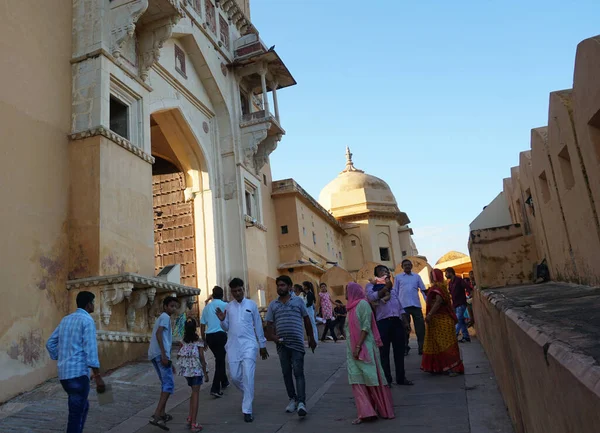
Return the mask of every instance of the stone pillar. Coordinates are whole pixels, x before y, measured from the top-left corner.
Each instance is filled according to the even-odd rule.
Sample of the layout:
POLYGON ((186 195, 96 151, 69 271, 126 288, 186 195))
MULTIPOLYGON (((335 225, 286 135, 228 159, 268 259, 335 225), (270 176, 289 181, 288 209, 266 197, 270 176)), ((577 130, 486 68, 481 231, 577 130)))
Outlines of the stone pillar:
POLYGON ((278 84, 279 83, 276 82, 272 83, 273 95, 273 101, 275 113, 275 117, 278 123, 280 123, 280 119, 278 103, 277 96, 277 90, 278 84))
POLYGON ((260 73, 262 90, 263 96, 263 104, 264 110, 267 117, 269 114, 269 106, 267 89, 266 82, 266 69, 262 69, 260 73))

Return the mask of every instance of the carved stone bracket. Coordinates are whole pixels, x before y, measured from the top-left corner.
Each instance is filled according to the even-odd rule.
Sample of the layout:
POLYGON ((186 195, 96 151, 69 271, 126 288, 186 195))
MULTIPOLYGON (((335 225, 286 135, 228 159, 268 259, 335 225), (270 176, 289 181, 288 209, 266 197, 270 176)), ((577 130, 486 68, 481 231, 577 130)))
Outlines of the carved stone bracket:
POLYGON ((159 59, 161 50, 165 41, 167 41, 171 36, 173 28, 180 19, 179 15, 175 15, 147 25, 140 31, 138 39, 140 50, 140 63, 139 70, 141 79, 146 81, 148 77, 149 71, 152 67, 159 59))
POLYGON ((243 147, 244 163, 247 167, 251 167, 253 163, 253 159, 258 151, 260 143, 267 138, 268 132, 266 128, 263 128, 244 134, 243 143, 243 147))
POLYGON ((143 289, 134 291, 131 296, 128 303, 127 314, 127 325, 129 330, 133 330, 135 324, 136 314, 136 310, 140 309, 147 305, 149 299, 148 292, 151 289, 143 289))
POLYGON ((114 57, 118 59, 121 55, 123 45, 128 38, 134 36, 137 21, 144 13, 147 9, 149 4, 149 0, 135 0, 124 4, 116 5, 110 9, 111 27, 111 52, 114 57))
POLYGON ((117 283, 105 286, 101 290, 101 307, 100 314, 102 321, 105 326, 109 325, 112 312, 112 306, 117 305, 125 299, 129 300, 134 287, 133 283, 125 282, 127 283, 117 283))
POLYGON ((268 162, 269 156, 276 148, 278 143, 282 139, 282 134, 276 134, 278 135, 269 136, 264 140, 259 143, 257 151, 254 156, 254 165, 257 175, 264 165, 268 162))

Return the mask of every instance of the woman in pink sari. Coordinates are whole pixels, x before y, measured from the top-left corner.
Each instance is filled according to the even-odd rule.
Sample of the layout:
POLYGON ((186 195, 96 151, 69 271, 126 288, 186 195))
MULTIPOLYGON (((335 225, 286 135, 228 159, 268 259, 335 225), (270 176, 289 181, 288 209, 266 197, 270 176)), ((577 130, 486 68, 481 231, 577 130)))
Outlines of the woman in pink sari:
POLYGON ((352 424, 360 424, 365 420, 374 419, 378 417, 390 419, 394 418, 392 395, 381 366, 379 351, 378 347, 382 346, 381 340, 371 306, 368 302, 363 288, 358 284, 353 282, 348 284, 346 291, 347 309, 346 336, 347 334, 347 359, 348 377, 356 404, 358 415, 352 424))

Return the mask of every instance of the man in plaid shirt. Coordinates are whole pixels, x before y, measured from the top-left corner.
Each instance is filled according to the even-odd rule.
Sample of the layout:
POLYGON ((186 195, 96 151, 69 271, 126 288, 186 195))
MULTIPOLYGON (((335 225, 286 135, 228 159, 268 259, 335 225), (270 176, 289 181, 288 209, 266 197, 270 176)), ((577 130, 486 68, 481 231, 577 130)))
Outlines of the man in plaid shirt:
POLYGON ((89 369, 92 368, 98 393, 104 392, 105 385, 100 375, 95 323, 90 314, 94 312, 94 294, 86 291, 80 291, 76 297, 77 309, 74 313, 64 317, 47 342, 46 347, 51 359, 58 360, 58 374, 61 384, 68 395, 69 416, 68 420, 67 433, 81 433, 84 427, 89 407, 88 396, 90 389, 89 369))

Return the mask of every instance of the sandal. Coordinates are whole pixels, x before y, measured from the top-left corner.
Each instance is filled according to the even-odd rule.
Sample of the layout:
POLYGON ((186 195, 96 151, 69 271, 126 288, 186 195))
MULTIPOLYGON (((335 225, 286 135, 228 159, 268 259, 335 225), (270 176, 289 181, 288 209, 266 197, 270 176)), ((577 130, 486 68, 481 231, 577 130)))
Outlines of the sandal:
POLYGON ((161 419, 165 421, 165 422, 169 422, 169 421, 173 420, 173 416, 167 413, 164 413, 166 414, 162 416, 161 419))
POLYGON ((195 433, 199 432, 203 430, 203 426, 197 423, 193 424, 191 424, 190 429, 191 427, 191 432, 195 432, 195 433))
POLYGON ((352 421, 352 425, 357 425, 362 424, 362 419, 360 418, 358 418, 352 421))
POLYGON ((405 378, 403 381, 399 382, 397 382, 398 385, 413 386, 414 384, 413 382, 405 378))
POLYGON ((163 418, 155 418, 157 417, 153 416, 151 417, 150 418, 149 423, 154 426, 161 428, 163 430, 167 431, 171 430, 167 426, 163 418))
POLYGON ((186 420, 186 426, 188 429, 191 428, 192 423, 191 422, 191 418, 189 415, 186 420))

